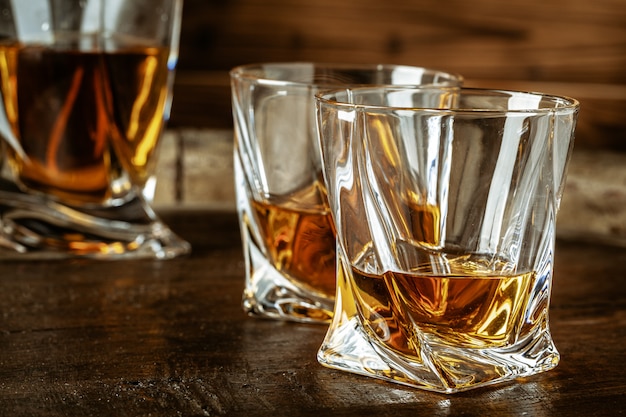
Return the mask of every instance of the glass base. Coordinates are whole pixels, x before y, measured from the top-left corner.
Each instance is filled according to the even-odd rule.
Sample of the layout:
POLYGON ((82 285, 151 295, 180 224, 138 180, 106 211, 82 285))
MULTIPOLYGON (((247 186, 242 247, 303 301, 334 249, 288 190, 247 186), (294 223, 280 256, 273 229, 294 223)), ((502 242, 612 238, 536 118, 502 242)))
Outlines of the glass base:
POLYGON ((318 362, 327 367, 385 380, 416 388, 447 394, 459 392, 525 377, 549 370, 557 366, 560 356, 554 344, 548 327, 547 304, 542 303, 535 316, 526 316, 528 320, 516 327, 516 335, 508 342, 497 341, 478 343, 465 342, 461 334, 455 336, 438 333, 429 328, 427 324, 411 321, 404 329, 392 328, 394 321, 390 320, 388 326, 377 324, 377 320, 385 319, 373 312, 367 317, 364 306, 360 306, 352 278, 345 271, 345 267, 339 267, 338 288, 334 317, 317 355, 318 362))
POLYGON ((137 259, 141 258, 168 259, 189 253, 191 249, 190 244, 179 237, 164 224, 142 198, 136 196, 120 205, 102 208, 81 208, 71 207, 42 195, 30 194, 4 187, 0 192, 0 258, 21 257, 46 258, 58 258, 79 257, 103 259, 137 259))
POLYGON ((379 346, 368 338, 362 326, 353 319, 331 330, 317 356, 319 362, 327 367, 385 380, 408 386, 436 392, 449 394, 529 376, 552 369, 559 363, 559 355, 549 335, 545 333, 536 338, 530 338, 513 349, 489 350, 475 350, 458 348, 430 343, 421 347, 421 361, 407 357, 379 346))
POLYGON ((252 316, 307 323, 327 323, 331 321, 334 300, 328 298, 301 287, 292 280, 286 277, 272 265, 248 236, 244 233, 244 253, 246 261, 246 280, 242 304, 245 312, 252 316))

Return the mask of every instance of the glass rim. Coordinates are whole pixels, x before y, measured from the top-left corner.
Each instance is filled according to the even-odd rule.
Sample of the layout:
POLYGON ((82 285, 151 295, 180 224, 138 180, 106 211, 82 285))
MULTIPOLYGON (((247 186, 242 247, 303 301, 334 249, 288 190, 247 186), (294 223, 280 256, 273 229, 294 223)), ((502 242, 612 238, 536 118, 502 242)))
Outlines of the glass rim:
MULTIPOLYGON (((259 75, 253 71, 262 71, 266 68, 287 69, 296 69, 300 67, 309 66, 316 68, 331 70, 348 70, 379 71, 393 69, 419 70, 424 74, 438 75, 449 78, 450 81, 460 85, 464 82, 464 78, 461 74, 429 67, 417 66, 402 64, 376 63, 350 63, 328 62, 300 61, 273 62, 260 62, 241 65, 233 67, 229 72, 230 77, 234 79, 252 81, 262 84, 307 87, 320 87, 331 88, 338 87, 340 84, 336 82, 330 82, 326 83, 322 82, 300 81, 259 75)), ((375 83, 346 83, 346 85, 358 86, 373 85, 377 85, 375 83)), ((416 86, 420 84, 394 84, 397 85, 416 86)), ((378 85, 395 85, 391 83, 383 83, 378 85)))
POLYGON ((540 92, 508 89, 499 89, 475 87, 435 86, 431 85, 419 86, 388 86, 350 87, 329 89, 315 93, 315 101, 319 104, 323 104, 340 109, 346 109, 365 111, 388 110, 397 111, 412 111, 460 114, 464 113, 475 114, 499 114, 522 113, 543 113, 573 111, 577 111, 580 106, 579 100, 563 95, 559 95, 540 92), (366 91, 374 92, 395 91, 412 91, 416 92, 423 91, 441 92, 449 91, 450 93, 471 94, 476 96, 491 97, 498 95, 511 97, 516 96, 534 97, 549 101, 556 105, 549 107, 533 108, 529 106, 525 108, 517 108, 473 107, 463 108, 465 107, 402 106, 350 103, 329 98, 327 97, 342 92, 364 92, 366 91))

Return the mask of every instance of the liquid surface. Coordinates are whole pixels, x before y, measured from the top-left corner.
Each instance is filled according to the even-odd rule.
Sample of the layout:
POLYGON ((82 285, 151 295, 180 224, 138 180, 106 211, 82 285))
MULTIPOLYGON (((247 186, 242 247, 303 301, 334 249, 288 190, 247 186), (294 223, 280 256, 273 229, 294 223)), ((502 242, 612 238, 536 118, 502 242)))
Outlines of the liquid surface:
POLYGON ((514 343, 522 323, 523 315, 534 273, 528 273, 511 275, 485 274, 474 269, 474 265, 457 266, 450 275, 434 275, 423 272, 415 273, 386 272, 382 275, 373 275, 352 268, 352 281, 357 304, 366 320, 366 324, 380 340, 394 350, 410 356, 419 356, 420 339, 425 337, 439 342, 456 346, 475 348, 502 347, 514 343))

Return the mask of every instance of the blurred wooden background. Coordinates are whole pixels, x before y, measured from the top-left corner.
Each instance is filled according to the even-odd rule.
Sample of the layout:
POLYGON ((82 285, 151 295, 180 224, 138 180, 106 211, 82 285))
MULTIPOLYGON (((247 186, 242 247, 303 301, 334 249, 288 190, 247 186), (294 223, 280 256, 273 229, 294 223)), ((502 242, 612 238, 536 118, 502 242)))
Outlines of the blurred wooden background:
POLYGON ((430 67, 464 74, 468 86, 515 89, 571 96, 581 102, 575 145, 558 222, 560 236, 626 245, 626 0, 331 0, 185 0, 179 62, 169 134, 162 157, 170 162, 161 164, 156 200, 161 204, 212 205, 233 210, 235 203, 232 160, 232 118, 228 70, 237 65, 257 62, 296 61, 405 64, 430 67))
POLYGON ((240 64, 268 61, 303 61, 369 63, 392 63, 432 67, 460 73, 466 77, 466 85, 539 91, 572 96, 582 101, 576 146, 626 152, 626 0, 620 0, 385 0, 185 0, 179 62, 170 127, 232 128, 228 69, 240 64))

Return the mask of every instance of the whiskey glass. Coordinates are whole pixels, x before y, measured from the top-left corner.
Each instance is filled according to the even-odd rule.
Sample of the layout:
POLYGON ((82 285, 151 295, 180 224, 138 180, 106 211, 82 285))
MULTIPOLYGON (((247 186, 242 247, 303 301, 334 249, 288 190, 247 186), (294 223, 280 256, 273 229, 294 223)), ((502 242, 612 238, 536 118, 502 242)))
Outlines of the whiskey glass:
POLYGON ((183 0, 91 0, 7 1, 0 1, 0 135, 2 144, 2 176, 0 180, 0 247, 4 248, 0 256, 67 257, 90 257, 104 259, 150 258, 165 259, 188 253, 190 245, 172 232, 155 213, 151 206, 155 185, 155 174, 160 138, 170 111, 172 85, 177 58, 183 0))
POLYGON ((322 88, 346 85, 424 84, 457 85, 462 82, 459 75, 418 67, 386 65, 350 65, 290 62, 252 64, 234 68, 231 72, 232 99, 235 136, 234 158, 235 188, 246 266, 245 288, 243 294, 243 308, 251 316, 302 322, 328 322, 332 314, 335 291, 335 236, 326 201, 317 142, 314 94, 322 88))
POLYGON ((318 361, 325 366, 441 393, 452 393, 551 370, 560 360, 550 333, 548 315, 554 258, 555 226, 578 113, 577 100, 537 93, 473 89, 441 90, 388 87, 346 89, 319 93, 316 99, 322 161, 329 205, 337 236, 337 295, 334 316, 318 354, 318 361))

